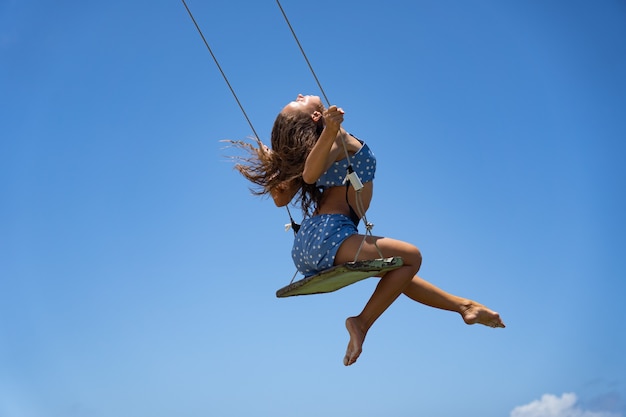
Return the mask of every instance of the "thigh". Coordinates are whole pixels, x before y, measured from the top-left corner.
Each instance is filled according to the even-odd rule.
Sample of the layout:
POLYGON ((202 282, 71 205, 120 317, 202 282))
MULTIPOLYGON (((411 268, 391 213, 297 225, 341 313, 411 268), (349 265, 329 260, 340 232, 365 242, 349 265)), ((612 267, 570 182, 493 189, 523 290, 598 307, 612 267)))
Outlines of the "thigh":
POLYGON ((335 265, 354 261, 356 254, 360 246, 361 249, 357 260, 364 260, 380 258, 379 248, 382 253, 383 257, 399 256, 403 258, 405 265, 421 264, 421 255, 417 247, 407 242, 385 237, 370 236, 366 236, 363 242, 364 235, 360 234, 355 234, 345 239, 342 243, 338 250, 334 261, 335 265))

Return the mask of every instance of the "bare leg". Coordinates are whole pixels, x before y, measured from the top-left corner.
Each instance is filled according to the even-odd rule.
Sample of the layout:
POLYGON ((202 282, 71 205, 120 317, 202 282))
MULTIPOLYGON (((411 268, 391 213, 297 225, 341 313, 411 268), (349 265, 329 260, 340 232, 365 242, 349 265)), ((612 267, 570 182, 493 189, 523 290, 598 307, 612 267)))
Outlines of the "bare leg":
POLYGON ((436 308, 460 313, 466 324, 482 324, 491 327, 505 327, 498 313, 493 311, 481 304, 474 301, 456 296, 448 293, 417 276, 416 275, 405 289, 404 294, 418 302, 436 308))
MULTIPOLYGON (((344 361, 345 366, 355 363, 361 353, 364 340, 369 329, 378 318, 402 293, 418 271, 421 264, 421 254, 417 248, 407 243, 387 238, 377 238, 377 243, 383 254, 392 253, 404 258, 404 266, 386 273, 381 279, 375 290, 362 311, 358 316, 347 318, 346 325, 350 338, 344 361)), ((354 234, 343 242, 336 256, 335 263, 344 263, 352 260, 361 243, 363 236, 354 234)), ((360 258, 365 259, 371 259, 379 257, 373 242, 368 242, 362 248, 360 258)))
MULTIPOLYGON (((477 302, 450 294, 417 276, 422 260, 421 254, 416 247, 408 243, 388 238, 375 238, 378 246, 384 256, 401 256, 404 261, 404 266, 395 270, 388 272, 383 276, 361 313, 357 316, 346 319, 346 325, 350 338, 344 359, 344 366, 353 365, 360 355, 365 338, 369 329, 382 313, 403 293, 415 301, 436 308, 460 313, 466 324, 473 324, 477 323, 493 327, 505 327, 498 313, 491 310, 477 302)), ((354 260, 354 255, 363 241, 363 235, 353 235, 343 242, 336 256, 335 263, 340 264, 354 260)), ((380 256, 373 242, 372 238, 368 238, 362 248, 360 254, 359 259, 374 259, 380 256)))
POLYGON ((344 360, 344 365, 348 366, 355 362, 361 353, 364 340, 368 330, 376 320, 398 297, 402 293, 403 289, 410 281, 415 270, 408 267, 402 267, 393 271, 387 273, 380 281, 371 297, 361 313, 355 317, 351 317, 346 320, 346 327, 350 335, 350 339, 344 360))

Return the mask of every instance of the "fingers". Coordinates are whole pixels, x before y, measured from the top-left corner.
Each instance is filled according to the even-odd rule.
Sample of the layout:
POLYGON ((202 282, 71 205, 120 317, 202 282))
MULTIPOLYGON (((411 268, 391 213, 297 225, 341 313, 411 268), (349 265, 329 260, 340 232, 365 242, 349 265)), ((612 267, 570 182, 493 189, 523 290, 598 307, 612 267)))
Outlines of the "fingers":
POLYGON ((323 116, 324 120, 327 125, 331 124, 339 125, 343 122, 344 118, 344 113, 343 109, 339 108, 335 105, 333 105, 326 109, 323 116))
POLYGON ((343 115, 344 113, 344 112, 342 108, 339 108, 335 105, 331 105, 327 110, 326 108, 325 114, 331 114, 338 113, 343 115))

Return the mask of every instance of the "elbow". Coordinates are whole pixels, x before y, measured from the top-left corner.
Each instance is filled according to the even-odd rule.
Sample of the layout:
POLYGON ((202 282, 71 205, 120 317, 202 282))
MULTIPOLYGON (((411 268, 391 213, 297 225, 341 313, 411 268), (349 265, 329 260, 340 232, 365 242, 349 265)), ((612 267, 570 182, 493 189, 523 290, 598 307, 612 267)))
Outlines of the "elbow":
POLYGON ((292 179, 292 180, 285 181, 270 189, 269 192, 272 197, 274 202, 276 206, 281 207, 288 205, 297 193, 301 186, 301 181, 296 181, 292 179))
POLYGON ((288 204, 289 204, 290 200, 288 196, 283 192, 281 192, 277 190, 273 190, 271 193, 274 202, 277 207, 282 207, 288 204))
POLYGON ((288 204, 289 202, 285 198, 278 196, 273 196, 273 198, 274 202, 277 207, 282 207, 288 204))
POLYGON ((304 182, 305 183, 309 185, 314 185, 318 178, 312 175, 305 170, 302 174, 302 178, 304 182))

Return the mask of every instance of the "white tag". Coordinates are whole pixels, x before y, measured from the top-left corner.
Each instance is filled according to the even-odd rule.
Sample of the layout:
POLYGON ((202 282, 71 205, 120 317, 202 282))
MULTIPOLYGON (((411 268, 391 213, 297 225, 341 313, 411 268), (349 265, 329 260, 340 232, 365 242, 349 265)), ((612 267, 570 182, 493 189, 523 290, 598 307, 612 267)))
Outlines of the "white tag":
POLYGON ((347 175, 347 177, 355 191, 360 191, 363 187, 363 185, 358 176, 356 172, 352 172, 347 175))

